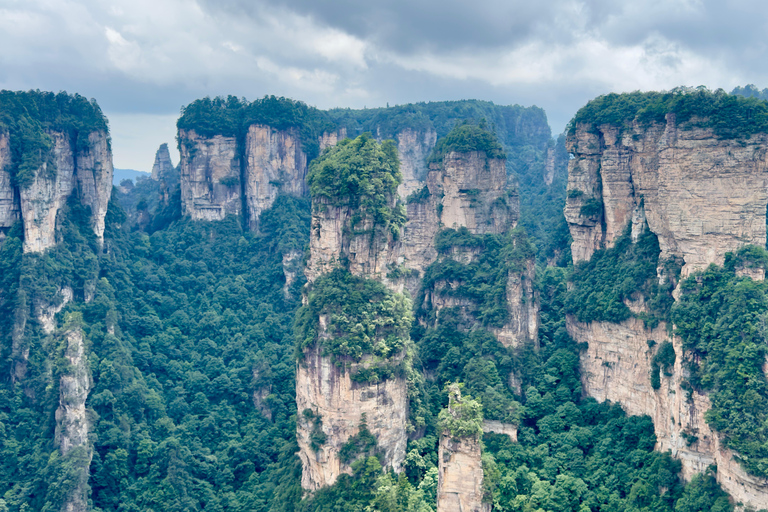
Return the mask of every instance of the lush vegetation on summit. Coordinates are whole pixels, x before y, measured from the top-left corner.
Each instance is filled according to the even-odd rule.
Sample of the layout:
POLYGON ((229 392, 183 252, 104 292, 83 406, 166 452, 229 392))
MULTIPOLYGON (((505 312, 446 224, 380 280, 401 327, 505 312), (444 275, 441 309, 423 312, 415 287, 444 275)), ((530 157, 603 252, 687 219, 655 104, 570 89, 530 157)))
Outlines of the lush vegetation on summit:
POLYGON ((445 137, 440 139, 429 158, 429 162, 436 162, 441 163, 445 155, 451 152, 456 152, 463 153, 477 151, 485 152, 488 158, 507 158, 503 148, 499 142, 495 133, 487 129, 484 119, 479 125, 469 123, 459 124, 448 133, 445 137))
MULTIPOLYGON (((345 139, 312 162, 307 179, 311 195, 316 200, 321 199, 334 206, 348 206, 355 211, 351 226, 354 230, 361 221, 371 219, 374 225, 390 229, 395 236, 399 235, 399 231, 405 222, 405 211, 402 205, 395 203, 397 196, 397 187, 402 181, 396 147, 392 141, 385 141, 380 144, 368 134, 364 134, 354 139, 345 139)), ((321 208, 325 206, 322 202, 317 207, 321 208)))
POLYGON ((768 133, 768 103, 754 97, 746 97, 736 94, 728 94, 720 88, 713 92, 703 87, 696 88, 677 88, 667 92, 638 92, 604 95, 592 100, 579 110, 570 123, 568 129, 572 134, 578 125, 586 124, 594 128, 606 124, 623 127, 634 121, 644 124, 663 123, 667 114, 675 114, 677 123, 684 128, 688 126, 694 127, 711 128, 719 138, 729 139, 748 138, 755 133, 768 133))
POLYGON ((81 151, 89 146, 89 134, 94 131, 107 131, 107 120, 94 100, 89 100, 79 95, 70 95, 63 91, 57 94, 35 90, 20 92, 1 90, 0 95, 0 133, 8 132, 10 141, 11 165, 9 169, 14 184, 22 188, 26 188, 31 185, 39 168, 46 162, 49 177, 55 177, 56 173, 55 161, 53 157, 53 141, 49 132, 60 132, 68 136, 74 147, 81 151))

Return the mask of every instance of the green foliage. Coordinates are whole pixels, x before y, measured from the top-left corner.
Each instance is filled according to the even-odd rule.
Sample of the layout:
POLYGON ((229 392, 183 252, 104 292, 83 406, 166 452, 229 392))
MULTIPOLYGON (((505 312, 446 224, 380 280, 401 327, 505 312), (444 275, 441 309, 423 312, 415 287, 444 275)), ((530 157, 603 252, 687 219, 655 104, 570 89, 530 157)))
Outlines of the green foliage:
POLYGON ((482 406, 477 400, 473 400, 469 395, 462 396, 461 391, 461 387, 455 383, 448 386, 447 390, 449 402, 448 407, 440 412, 438 418, 438 431, 443 432, 449 432, 452 437, 459 438, 469 437, 474 438, 479 438, 483 432, 483 423, 482 406))
POLYGON ((653 389, 659 389, 661 384, 660 377, 660 372, 663 371, 666 376, 670 376, 669 368, 674 366, 676 356, 673 345, 668 340, 664 340, 660 345, 651 362, 651 370, 650 379, 653 389))
POLYGON ((765 281, 753 281, 749 278, 737 276, 736 269, 754 264, 755 259, 763 260, 766 254, 763 248, 747 247, 734 254, 728 252, 723 267, 712 266, 701 274, 693 276, 681 283, 682 296, 672 309, 672 321, 688 355, 684 363, 689 371, 689 382, 694 389, 707 390, 712 406, 706 415, 707 423, 723 435, 726 445, 738 452, 741 465, 751 474, 763 477, 768 476, 768 388, 763 366, 768 350, 765 343, 765 320, 768 316, 768 286, 765 281))
POLYGON ((182 108, 180 117, 177 122, 177 127, 181 130, 193 130, 200 135, 207 137, 221 135, 243 139, 250 126, 255 124, 266 125, 278 130, 296 129, 300 136, 303 150, 310 160, 316 157, 319 152, 318 138, 323 132, 334 130, 335 126, 327 114, 303 103, 282 97, 268 96, 251 102, 230 95, 226 98, 220 97, 213 98, 207 97, 197 100, 182 108))
POLYGON ((72 145, 79 151, 86 150, 88 146, 88 135, 94 131, 108 131, 107 120, 94 100, 89 101, 80 95, 68 95, 65 91, 57 94, 35 90, 24 92, 17 92, 2 90, 0 94, 0 133, 7 132, 10 138, 11 165, 8 169, 15 184, 21 188, 28 188, 32 183, 38 170, 45 162, 49 177, 54 177, 56 172, 54 156, 52 151, 53 141, 49 135, 51 131, 61 132, 68 136, 72 145))
POLYGON ((361 420, 358 432, 349 438, 339 451, 339 459, 345 464, 349 464, 356 460, 361 456, 367 457, 373 455, 377 445, 377 441, 374 435, 369 431, 365 414, 363 414, 361 420))
MULTIPOLYGON (((633 316, 625 302, 642 298, 650 308, 650 315, 642 317, 653 326, 660 320, 667 319, 673 300, 671 294, 677 275, 673 273, 667 280, 667 285, 659 285, 657 274, 660 250, 657 238, 650 230, 646 230, 634 244, 631 240, 629 227, 626 232, 615 241, 614 248, 596 251, 589 261, 579 263, 575 266, 571 278, 574 288, 569 292, 566 304, 566 312, 575 315, 580 322, 602 321, 619 322, 633 316)), ((673 267, 672 272, 679 272, 679 267, 673 267)))
POLYGON ((595 217, 600 216, 603 212, 603 203, 601 200, 594 198, 590 198, 581 205, 580 211, 580 215, 586 217, 595 217))
MULTIPOLYGON (((526 268, 526 262, 533 257, 533 250, 523 229, 516 229, 505 235, 473 235, 463 227, 458 230, 449 229, 441 231, 436 238, 436 247, 441 254, 446 254, 454 248, 467 248, 480 250, 479 255, 470 264, 463 264, 451 258, 441 258, 427 268, 424 274, 422 292, 429 290, 436 293, 469 299, 476 307, 471 313, 483 326, 502 327, 508 318, 506 289, 509 272, 522 273, 526 268), (439 283, 452 283, 437 291, 434 286, 439 283)), ((417 303, 423 306, 424 300, 421 296, 417 303)))
POLYGON ((725 139, 748 138, 753 134, 768 132, 768 103, 757 98, 725 93, 721 88, 713 92, 702 86, 695 88, 677 88, 667 92, 636 92, 619 94, 613 93, 601 96, 591 101, 579 110, 569 124, 569 131, 573 134, 577 125, 584 124, 596 127, 605 124, 623 127, 634 121, 644 124, 653 123, 664 123, 666 114, 675 114, 677 124, 713 129, 717 136, 725 139))
POLYGON ((349 361, 360 362, 364 356, 369 356, 360 371, 365 371, 366 381, 387 376, 393 364, 397 367, 407 346, 409 333, 413 319, 410 302, 404 295, 391 292, 378 281, 355 276, 340 267, 317 279, 309 290, 307 304, 297 312, 295 323, 295 337, 297 341, 297 356, 302 359, 305 351, 319 343, 323 354, 332 358, 337 364, 342 365, 349 361), (329 319, 324 333, 320 331, 320 315, 324 315, 329 319))
POLYGON ((405 213, 402 205, 392 206, 397 196, 397 187, 402 181, 396 147, 392 141, 385 141, 379 145, 369 134, 364 134, 354 139, 345 139, 311 163, 307 180, 313 199, 322 199, 335 206, 348 206, 358 212, 352 221, 352 229, 366 218, 370 218, 376 226, 389 227, 395 234, 405 224, 405 213))
POLYGON ((506 154, 496 135, 493 131, 488 130, 485 123, 482 122, 478 125, 467 123, 458 125, 454 128, 443 138, 439 140, 428 160, 431 162, 441 163, 445 155, 451 152, 465 153, 468 152, 485 152, 488 158, 506 158, 506 154))

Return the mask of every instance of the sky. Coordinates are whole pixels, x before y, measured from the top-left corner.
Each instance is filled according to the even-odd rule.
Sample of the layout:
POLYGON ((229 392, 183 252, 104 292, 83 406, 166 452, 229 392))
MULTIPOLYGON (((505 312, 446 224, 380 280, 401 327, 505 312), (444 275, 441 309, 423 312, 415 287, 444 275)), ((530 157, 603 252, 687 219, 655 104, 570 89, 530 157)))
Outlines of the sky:
POLYGON ((157 147, 164 142, 175 148, 175 122, 182 107, 199 97, 231 94, 253 100, 269 94, 293 98, 321 108, 345 107, 362 108, 426 101, 473 99, 545 108, 554 135, 561 132, 574 113, 589 100, 603 93, 642 90, 665 90, 682 85, 726 89, 749 83, 768 88, 767 50, 768 8, 757 0, 374 0, 0 0, 0 89, 65 91, 96 99, 110 120, 115 167, 150 171, 157 147))

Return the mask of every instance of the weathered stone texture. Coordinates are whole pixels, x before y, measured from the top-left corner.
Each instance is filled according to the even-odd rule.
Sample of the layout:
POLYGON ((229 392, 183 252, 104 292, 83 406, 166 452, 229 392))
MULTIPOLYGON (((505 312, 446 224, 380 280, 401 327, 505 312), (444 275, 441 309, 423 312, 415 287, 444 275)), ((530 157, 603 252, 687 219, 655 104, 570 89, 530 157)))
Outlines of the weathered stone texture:
POLYGON ((65 333, 66 342, 65 357, 69 364, 67 371, 60 377, 59 394, 59 406, 55 414, 56 422, 55 443, 63 457, 75 458, 75 463, 71 462, 76 469, 76 480, 61 510, 68 512, 86 512, 88 501, 88 489, 89 467, 92 455, 92 448, 88 440, 89 420, 85 404, 92 385, 88 362, 85 352, 84 334, 80 328, 72 328, 65 333))
POLYGON ((193 130, 179 130, 181 161, 181 189, 182 213, 196 220, 222 220, 228 214, 240 215, 241 210, 241 185, 240 160, 238 155, 236 138, 217 135, 211 138, 200 136, 193 130))
POLYGON ((633 216, 646 218, 649 229, 658 236, 662 252, 661 257, 680 256, 684 259, 683 277, 712 263, 721 264, 725 253, 747 244, 766 245, 765 219, 768 196, 768 134, 758 134, 743 140, 719 140, 711 129, 677 127, 674 115, 669 114, 665 123, 645 127, 635 124, 623 129, 606 124, 592 131, 586 126, 578 126, 574 134, 568 136, 568 149, 575 157, 569 164, 568 196, 565 212, 573 240, 572 251, 574 262, 589 259, 596 249, 610 246, 621 235, 633 216), (602 202, 602 213, 589 217, 581 215, 581 207, 591 199, 602 202))
POLYGON ((679 386, 684 377, 682 349, 679 339, 671 338, 677 357, 670 377, 661 372, 661 387, 655 391, 650 384, 651 362, 659 344, 668 339, 667 328, 663 323, 651 330, 645 328, 642 320, 633 318, 618 324, 605 322, 581 323, 568 316, 567 330, 577 343, 588 343, 588 349, 581 354, 582 385, 585 393, 601 402, 606 400, 616 402, 630 415, 649 415, 653 420, 658 450, 669 451, 683 463, 683 477, 688 480, 696 473, 706 471, 710 464, 717 463, 717 481, 737 501, 758 509, 768 508, 768 480, 749 476, 739 465, 732 451, 722 446, 720 436, 707 425, 704 416, 711 405, 707 395, 696 392, 688 393, 679 386), (699 439, 689 446, 684 435, 696 435, 699 439), (647 340, 652 340, 656 343, 652 348, 647 340))
POLYGON ((398 189, 399 196, 404 200, 409 195, 421 189, 424 185, 428 171, 426 160, 436 144, 437 136, 436 132, 432 129, 420 131, 407 128, 397 133, 396 138, 401 172, 404 178, 398 189))
POLYGON ((454 439, 446 431, 440 438, 438 453, 438 471, 437 512, 490 512, 492 504, 483 502, 483 471, 481 457, 481 443, 480 439, 469 437, 454 439))
POLYGON ((19 202, 18 190, 12 185, 10 170, 11 161, 10 144, 9 134, 0 132, 0 241, 6 229, 12 226, 15 222, 21 218, 21 210, 19 202))
MULTIPOLYGON (((256 230, 261 212, 270 208, 280 193, 301 197, 308 195, 306 179, 307 171, 307 157, 302 148, 298 130, 279 131, 264 125, 251 125, 246 136, 245 156, 246 162, 245 177, 245 192, 249 223, 252 230, 256 230)), ((334 141, 327 141, 328 145, 334 141)))
POLYGON ((318 347, 305 351, 304 359, 298 363, 296 383, 297 409, 299 416, 297 436, 303 468, 302 487, 308 490, 315 490, 334 483, 341 473, 351 474, 351 467, 339 459, 339 451, 352 435, 357 434, 364 415, 370 432, 376 437, 384 466, 399 472, 405 456, 407 411, 407 384, 404 378, 391 378, 375 384, 357 384, 350 379, 350 371, 354 371, 359 364, 365 364, 365 360, 351 365, 351 370, 346 372, 331 362, 330 357, 322 357, 318 347), (312 450, 310 438, 314 424, 302 414, 307 408, 322 419, 322 429, 326 436, 326 443, 316 451, 312 450))
POLYGON ((169 150, 167 143, 162 143, 157 151, 151 174, 151 178, 156 181, 163 179, 166 179, 173 174, 175 169, 172 163, 169 150))

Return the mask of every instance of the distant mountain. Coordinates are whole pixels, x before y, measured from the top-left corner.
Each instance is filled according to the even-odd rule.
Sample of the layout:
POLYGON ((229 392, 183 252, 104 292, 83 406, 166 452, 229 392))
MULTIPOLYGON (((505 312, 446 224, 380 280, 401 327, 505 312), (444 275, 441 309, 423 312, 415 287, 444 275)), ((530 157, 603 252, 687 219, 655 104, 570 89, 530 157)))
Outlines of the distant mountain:
POLYGON ((113 176, 113 184, 117 186, 122 180, 127 179, 131 179, 135 183, 137 179, 141 177, 145 178, 149 178, 151 176, 150 173, 135 170, 131 169, 121 169, 115 168, 113 176))

